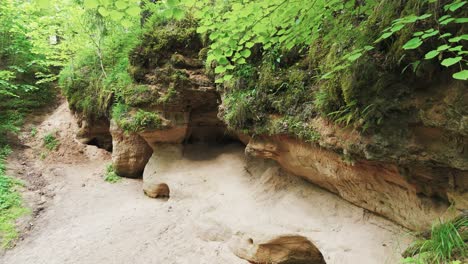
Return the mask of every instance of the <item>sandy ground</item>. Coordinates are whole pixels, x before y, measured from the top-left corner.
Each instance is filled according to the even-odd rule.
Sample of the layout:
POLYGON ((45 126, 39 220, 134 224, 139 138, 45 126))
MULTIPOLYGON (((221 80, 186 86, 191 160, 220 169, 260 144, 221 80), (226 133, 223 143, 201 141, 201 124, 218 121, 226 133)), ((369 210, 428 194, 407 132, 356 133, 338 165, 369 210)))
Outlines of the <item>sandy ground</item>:
POLYGON ((0 264, 66 264, 70 263, 97 264, 121 264, 125 263, 158 264, 234 264, 247 262, 236 257, 229 249, 229 240, 239 234, 255 235, 260 234, 299 234, 307 237, 316 244, 329 264, 364 263, 372 264, 399 263, 399 254, 406 246, 410 238, 401 227, 352 205, 332 194, 316 187, 296 177, 290 176, 272 167, 267 173, 259 174, 248 172, 250 164, 245 161, 242 146, 234 144, 223 146, 189 145, 186 149, 183 159, 176 162, 160 178, 171 186, 171 198, 167 201, 146 198, 143 193, 141 180, 124 179, 119 183, 111 184, 104 181, 102 176, 106 165, 110 162, 109 154, 92 146, 84 146, 74 141, 73 137, 76 127, 65 103, 38 125, 39 134, 36 139, 24 135, 23 140, 27 147, 17 150, 11 160, 12 168, 21 170, 20 178, 26 178, 27 184, 25 196, 33 212, 31 216, 22 221, 24 235, 14 248, 3 253, 0 257, 0 264), (62 144, 58 151, 48 154, 44 160, 31 161, 42 151, 40 137, 52 130, 56 130, 62 144))

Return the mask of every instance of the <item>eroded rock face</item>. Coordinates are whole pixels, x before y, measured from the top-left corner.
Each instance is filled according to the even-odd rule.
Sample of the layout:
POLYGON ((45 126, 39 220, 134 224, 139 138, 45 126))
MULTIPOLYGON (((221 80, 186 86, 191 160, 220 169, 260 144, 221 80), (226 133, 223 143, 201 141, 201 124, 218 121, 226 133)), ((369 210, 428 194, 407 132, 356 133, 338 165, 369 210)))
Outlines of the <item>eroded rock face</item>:
POLYGON ((407 170, 402 170, 396 164, 364 160, 355 160, 353 164, 345 162, 341 156, 334 152, 323 148, 284 136, 264 137, 250 138, 246 149, 247 153, 251 155, 275 160, 286 170, 302 177, 330 191, 359 206, 384 216, 408 228, 421 230, 429 227, 434 220, 444 214, 450 203, 461 209, 466 206, 468 186, 466 182, 468 175, 467 171, 426 167, 412 167, 407 170))
POLYGON ((176 166, 177 161, 182 158, 183 150, 183 146, 180 144, 163 143, 153 145, 154 150, 146 168, 150 168, 143 173, 143 191, 151 197, 158 192, 161 181, 159 174, 163 174, 173 166, 176 166), (152 169, 157 168, 154 170, 152 169))
POLYGON ((268 236, 262 237, 252 237, 245 234, 239 234, 230 241, 230 249, 235 255, 252 263, 257 264, 324 264, 326 263, 321 253, 313 243, 303 236, 295 235, 287 235, 275 237, 268 236))
POLYGON ((152 154, 152 149, 145 140, 136 133, 127 133, 117 126, 114 121, 111 121, 110 131, 112 135, 113 150, 112 155, 112 161, 115 172, 120 176, 134 178, 141 177, 145 166, 152 154))
POLYGON ((85 119, 80 116, 75 115, 78 121, 79 129, 76 138, 80 143, 94 145, 100 148, 110 151, 112 150, 112 138, 109 129, 110 126, 109 121, 102 119, 101 120, 89 121, 85 119))

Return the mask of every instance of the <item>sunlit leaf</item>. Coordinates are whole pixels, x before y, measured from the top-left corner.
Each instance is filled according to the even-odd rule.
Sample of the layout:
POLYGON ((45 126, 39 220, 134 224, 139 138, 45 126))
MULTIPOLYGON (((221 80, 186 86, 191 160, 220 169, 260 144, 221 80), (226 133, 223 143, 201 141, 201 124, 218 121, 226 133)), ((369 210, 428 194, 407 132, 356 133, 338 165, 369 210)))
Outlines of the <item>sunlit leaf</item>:
POLYGON ((459 72, 453 74, 452 77, 455 79, 462 80, 466 80, 464 81, 468 80, 468 70, 463 70, 459 72))
POLYGON ((451 58, 444 59, 441 63, 441 65, 446 66, 444 67, 448 67, 455 64, 459 62, 462 58, 463 57, 460 56, 451 58))
POLYGON ((99 2, 97 0, 84 0, 83 3, 83 4, 86 9, 90 9, 97 8, 99 4, 99 2))
POLYGON ((410 40, 403 45, 403 49, 408 50, 415 49, 422 45, 422 43, 423 43, 419 37, 417 37, 410 40))
POLYGON ((426 52, 425 59, 431 59, 435 57, 440 54, 440 52, 436 50, 433 50, 431 51, 427 53, 426 52))

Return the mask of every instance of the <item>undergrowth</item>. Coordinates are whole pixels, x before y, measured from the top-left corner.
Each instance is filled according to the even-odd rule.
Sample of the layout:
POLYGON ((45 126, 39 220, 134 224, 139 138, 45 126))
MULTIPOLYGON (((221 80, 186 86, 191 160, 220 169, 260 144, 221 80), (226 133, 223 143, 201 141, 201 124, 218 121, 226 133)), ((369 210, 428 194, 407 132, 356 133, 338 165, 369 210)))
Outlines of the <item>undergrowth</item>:
POLYGON ((116 183, 122 180, 122 178, 116 174, 115 170, 114 169, 112 164, 108 164, 106 168, 106 172, 104 180, 107 182, 112 183, 116 183))
POLYGON ((410 255, 402 261, 403 263, 426 264, 467 263, 462 261, 466 261, 468 256, 468 248, 467 244, 468 240, 468 216, 463 217, 460 217, 454 221, 448 221, 444 222, 440 221, 432 226, 430 236, 416 241, 406 250, 405 255, 410 255))
POLYGON ((57 149, 59 147, 60 143, 59 141, 54 134, 55 133, 47 133, 43 138, 43 144, 49 151, 53 151, 57 149))
POLYGON ((120 128, 127 132, 138 132, 142 131, 146 129, 159 129, 163 127, 163 121, 159 114, 152 112, 147 111, 140 109, 133 111, 130 107, 122 103, 118 103, 113 106, 112 117, 117 123, 120 128))
POLYGON ((15 220, 29 211, 22 206, 22 200, 17 188, 21 186, 22 183, 6 175, 6 158, 11 151, 9 147, 5 146, 0 147, 0 239, 2 247, 10 247, 13 241, 18 237, 18 233, 16 229, 15 220))

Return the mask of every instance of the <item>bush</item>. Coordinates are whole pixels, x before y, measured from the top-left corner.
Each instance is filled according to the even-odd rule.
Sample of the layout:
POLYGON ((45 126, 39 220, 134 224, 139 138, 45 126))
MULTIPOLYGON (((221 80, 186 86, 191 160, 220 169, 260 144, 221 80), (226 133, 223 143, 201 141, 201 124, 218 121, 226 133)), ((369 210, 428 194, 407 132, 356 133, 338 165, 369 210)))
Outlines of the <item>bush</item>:
POLYGON ((121 181, 122 178, 115 173, 114 169, 112 164, 108 164, 106 168, 106 172, 104 180, 107 182, 112 183, 116 183, 120 181, 121 181))

